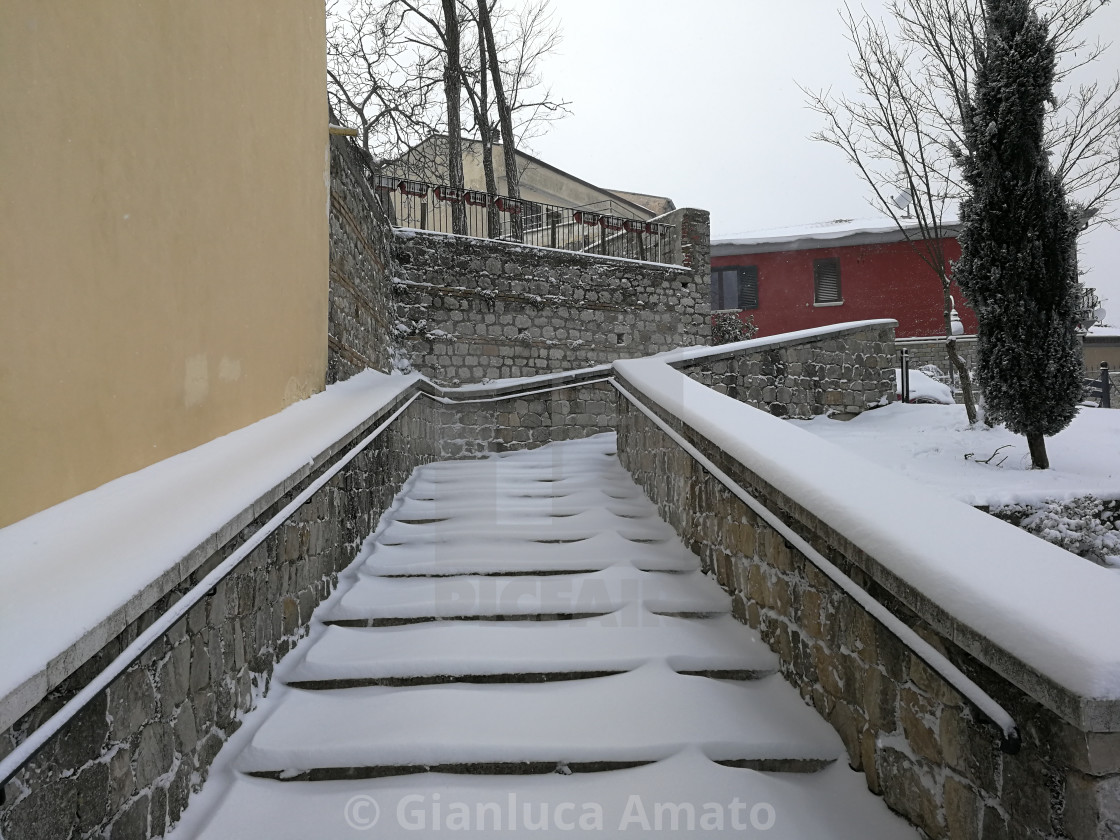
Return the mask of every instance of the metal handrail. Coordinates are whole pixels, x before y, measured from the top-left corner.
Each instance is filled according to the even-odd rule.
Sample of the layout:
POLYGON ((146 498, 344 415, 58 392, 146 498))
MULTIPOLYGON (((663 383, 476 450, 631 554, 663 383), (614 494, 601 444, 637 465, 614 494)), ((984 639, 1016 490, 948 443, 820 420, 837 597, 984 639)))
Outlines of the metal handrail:
POLYGON ((172 605, 59 710, 27 736, 13 751, 0 760, 0 806, 5 805, 6 785, 31 761, 50 739, 135 662, 254 551, 293 514, 376 439, 422 394, 441 404, 488 402, 608 382, 619 392, 820 569, 979 710, 1004 731, 1000 749, 1012 754, 1019 750, 1020 738, 1016 723, 1004 709, 957 668, 840 571, 618 383, 613 376, 540 387, 538 382, 499 396, 457 400, 420 390, 320 475, 200 581, 172 605))
POLYGON ((11 753, 0 760, 0 805, 4 805, 6 785, 45 745, 55 735, 116 678, 122 674, 208 594, 297 510, 365 449, 419 397, 419 392, 411 397, 387 419, 325 471, 216 567, 172 605, 59 710, 24 739, 11 753))
MULTIPOLYGON (((215 568, 172 605, 88 683, 53 715, 33 731, 10 753, 0 760, 0 806, 5 804, 6 786, 46 744, 54 736, 115 679, 123 673, 222 581, 238 567, 241 562, 317 492, 378 437, 421 395, 441 404, 479 403, 526 396, 608 381, 609 377, 599 377, 588 380, 574 380, 550 387, 540 382, 526 384, 524 389, 516 389, 499 396, 455 399, 420 389, 377 427, 326 470, 215 568)), ((435 386, 440 393, 445 390, 435 386)))
POLYGON ((979 712, 1002 731, 1001 750, 1008 754, 1016 754, 1022 745, 1018 727, 1011 715, 995 700, 950 661, 816 550, 757 499, 745 490, 681 435, 613 379, 614 388, 764 521, 810 561, 813 565, 854 600, 910 650, 963 696, 970 701, 979 712))

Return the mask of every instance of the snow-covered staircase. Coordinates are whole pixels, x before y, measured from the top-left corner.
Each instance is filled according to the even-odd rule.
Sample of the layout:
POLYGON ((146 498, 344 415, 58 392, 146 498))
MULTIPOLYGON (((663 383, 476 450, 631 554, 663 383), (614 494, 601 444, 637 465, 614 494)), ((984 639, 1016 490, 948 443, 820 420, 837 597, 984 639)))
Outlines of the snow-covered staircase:
POLYGON ((848 769, 839 737, 777 674, 777 660, 755 633, 730 617, 728 596, 709 579, 616 460, 610 435, 483 459, 432 464, 417 470, 335 595, 318 610, 312 633, 276 672, 281 681, 220 756, 205 789, 186 812, 176 839, 415 837, 451 831, 482 836, 566 837, 585 832, 601 836, 662 831, 667 836, 764 836, 778 838, 892 838, 916 835, 866 789, 862 775, 848 769))

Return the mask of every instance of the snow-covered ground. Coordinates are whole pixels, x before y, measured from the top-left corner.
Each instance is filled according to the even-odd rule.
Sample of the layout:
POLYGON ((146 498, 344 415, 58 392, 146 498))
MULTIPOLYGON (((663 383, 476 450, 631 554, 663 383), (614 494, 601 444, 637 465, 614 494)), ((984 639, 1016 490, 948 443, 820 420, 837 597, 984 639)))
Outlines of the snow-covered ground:
POLYGON ((1120 411, 1084 407, 1069 427, 1046 441, 1051 470, 1031 470, 1026 440, 1001 426, 990 428, 980 424, 970 430, 963 406, 895 404, 862 414, 844 423, 821 416, 798 426, 853 453, 971 505, 998 506, 1012 504, 1037 505, 1048 499, 1071 499, 1087 495, 1105 499, 1120 499, 1120 411))

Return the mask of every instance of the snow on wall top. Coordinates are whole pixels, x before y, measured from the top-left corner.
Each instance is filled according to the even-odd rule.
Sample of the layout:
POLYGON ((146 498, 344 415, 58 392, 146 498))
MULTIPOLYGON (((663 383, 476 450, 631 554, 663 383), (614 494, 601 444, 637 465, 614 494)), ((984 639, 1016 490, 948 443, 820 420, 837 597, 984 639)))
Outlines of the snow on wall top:
POLYGON ((847 452, 786 422, 711 390, 656 359, 616 361, 615 370, 656 403, 691 426, 752 471, 846 537, 890 571, 958 620, 1041 674, 1083 698, 1120 700, 1120 576, 963 504, 847 452))
POLYGON ((679 348, 654 355, 647 358, 659 360, 672 365, 712 356, 725 355, 749 351, 758 351, 772 346, 798 344, 803 343, 810 339, 854 331, 871 327, 898 327, 898 321, 893 319, 872 319, 874 320, 855 321, 810 328, 740 341, 711 346, 702 345, 679 348))
MULTIPOLYGON (((806 239, 828 241, 863 234, 896 234, 902 238, 895 221, 887 216, 867 219, 841 219, 801 225, 733 233, 712 237, 711 247, 730 245, 751 246, 769 244, 784 244, 806 239)), ((942 225, 947 228, 957 224, 956 218, 946 216, 942 225)), ((910 230, 918 230, 916 221, 906 226, 910 230)))
POLYGON ((368 370, 254 424, 120 478, 0 529, 0 647, 6 652, 0 673, 0 731, 7 729, 19 704, 15 697, 12 709, 6 702, 15 692, 37 693, 52 662, 69 655, 75 645, 176 566, 239 513, 310 462, 415 383, 420 376, 390 376, 368 370))

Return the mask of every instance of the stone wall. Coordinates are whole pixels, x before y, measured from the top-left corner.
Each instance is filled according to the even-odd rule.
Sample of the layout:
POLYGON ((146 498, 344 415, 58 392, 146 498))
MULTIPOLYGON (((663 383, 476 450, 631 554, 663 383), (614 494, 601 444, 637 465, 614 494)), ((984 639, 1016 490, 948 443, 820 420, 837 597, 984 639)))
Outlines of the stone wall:
MULTIPOLYGON (((218 750, 268 688, 275 663, 305 634, 312 610, 333 590, 339 571, 350 563, 405 479, 418 464, 432 459, 438 434, 430 408, 418 401, 289 519, 150 650, 93 701, 5 788, 6 802, 0 809, 0 834, 7 840, 65 840, 103 836, 123 840, 159 837, 177 821, 190 793, 202 783, 218 750)), ((102 669, 191 586, 310 483, 309 477, 280 496, 239 533, 230 534, 224 546, 0 737, 0 755, 9 752, 102 669)), ((354 440, 390 412, 391 406, 353 432, 354 440)), ((325 468, 337 458, 333 455, 317 467, 325 468)))
POLYGON ((329 218, 330 244, 328 350, 327 383, 344 380, 363 369, 390 370, 394 319, 391 292, 392 259, 391 250, 392 231, 384 211, 369 188, 361 150, 343 136, 331 136, 331 185, 329 218))
MULTIPOLYGON (((331 591, 414 467, 429 461, 526 448, 612 429, 615 416, 614 390, 601 381, 607 370, 574 372, 527 386, 477 389, 445 395, 430 386, 388 429, 305 504, 135 664, 99 695, 4 788, 5 802, 0 808, 0 836, 8 840, 75 840, 92 837, 125 840, 161 837, 176 823, 192 792, 201 786, 219 749, 268 690, 275 665, 306 632, 312 611, 331 591)), ((146 612, 0 736, 0 756, 7 754, 85 685, 190 588, 346 451, 342 445, 320 457, 311 473, 257 506, 251 522, 219 539, 221 547, 146 612)), ((415 392, 411 390, 351 432, 346 441, 359 440, 415 392)))
POLYGON ((945 618, 917 592, 901 597, 897 579, 887 587, 877 563, 845 538, 675 419, 651 408, 859 585, 949 659, 1011 714, 1021 729, 1022 747, 1014 756, 1000 751, 1001 733, 985 721, 961 695, 694 460, 643 414, 623 400, 619 407, 619 456, 659 509, 733 599, 734 615, 759 631, 781 659, 781 674, 833 725, 846 746, 850 766, 865 773, 868 787, 931 838, 1021 840, 1098 839, 1120 818, 1120 733, 1088 731, 1034 698, 1061 693, 1052 683, 1029 695, 935 628, 945 618))
POLYGON ((823 414, 856 414, 894 400, 896 389, 893 371, 895 321, 882 321, 806 337, 793 337, 776 341, 764 339, 734 344, 734 349, 706 352, 674 366, 692 378, 722 393, 779 417, 808 418, 823 414))
POLYGON ((603 379, 611 374, 609 368, 562 377, 541 386, 550 388, 568 380, 571 384, 560 389, 521 394, 507 386, 502 390, 476 389, 454 392, 454 401, 439 407, 437 424, 440 431, 440 451, 443 458, 477 457, 487 453, 534 448, 549 442, 579 438, 614 430, 617 418, 617 392, 603 379))
POLYGON ((369 168, 360 149, 344 137, 331 137, 330 275, 327 383, 345 379, 364 368, 383 370, 407 365, 438 382, 452 385, 562 371, 709 341, 709 216, 706 211, 682 208, 657 219, 674 227, 666 248, 673 266, 430 232, 391 229, 387 215, 367 183, 369 168))
POLYGON ((393 250, 399 267, 394 289, 404 344, 414 368, 437 382, 454 384, 527 376, 592 365, 710 341, 706 211, 679 211, 695 244, 689 249, 691 266, 654 264, 502 242, 415 231, 396 231, 393 250))
MULTIPOLYGON (((909 364, 912 371, 927 365, 935 365, 942 374, 939 380, 951 387, 955 400, 959 403, 963 403, 963 397, 960 391, 959 378, 948 357, 943 336, 896 339, 896 350, 892 366, 899 367, 901 363, 898 352, 904 348, 909 350, 909 364)), ((975 335, 957 337, 956 344, 958 352, 972 374, 974 393, 976 393, 977 339, 975 335)))

